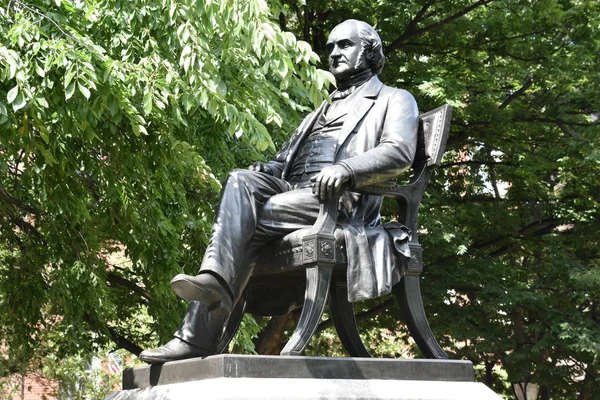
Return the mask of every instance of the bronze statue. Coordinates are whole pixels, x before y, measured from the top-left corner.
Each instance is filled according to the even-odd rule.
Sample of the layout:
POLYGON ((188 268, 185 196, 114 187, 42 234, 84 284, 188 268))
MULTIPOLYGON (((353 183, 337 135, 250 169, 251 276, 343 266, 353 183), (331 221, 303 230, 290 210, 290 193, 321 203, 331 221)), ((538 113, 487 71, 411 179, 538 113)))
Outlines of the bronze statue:
POLYGON ((315 111, 307 116, 280 152, 268 163, 257 162, 247 170, 236 170, 229 174, 223 189, 210 240, 198 276, 177 275, 170 284, 177 295, 191 302, 181 327, 170 342, 159 348, 142 352, 139 358, 151 364, 215 354, 220 334, 234 305, 252 274, 251 259, 262 246, 293 231, 313 225, 318 215, 320 202, 331 198, 339 193, 342 187, 350 187, 341 197, 338 222, 343 228, 348 252, 348 295, 350 302, 386 295, 399 279, 389 241, 380 221, 381 196, 357 193, 352 189, 392 179, 411 166, 417 145, 418 109, 413 96, 406 91, 382 85, 377 76, 384 64, 381 39, 372 27, 362 21, 348 20, 333 28, 327 43, 330 69, 337 82, 337 90, 332 93, 332 103, 324 103, 315 111))

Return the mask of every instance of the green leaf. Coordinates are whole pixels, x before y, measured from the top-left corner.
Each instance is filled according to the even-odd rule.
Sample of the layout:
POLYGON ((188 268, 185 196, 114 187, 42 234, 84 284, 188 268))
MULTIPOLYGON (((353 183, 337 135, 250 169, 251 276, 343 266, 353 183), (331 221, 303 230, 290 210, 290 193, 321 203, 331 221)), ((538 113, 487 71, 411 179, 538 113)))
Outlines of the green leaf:
POLYGON ((20 91, 12 104, 13 105, 13 109, 15 112, 24 107, 25 107, 26 103, 25 97, 22 91, 20 91))
POLYGON ((6 57, 6 61, 8 62, 9 66, 9 74, 8 79, 13 79, 16 74, 18 67, 19 69, 19 64, 17 60, 13 57, 13 53, 10 51, 8 51, 6 57))
POLYGON ((44 141, 47 145, 49 142, 49 135, 47 129, 40 129, 39 134, 40 132, 40 136, 44 141))
POLYGON ((64 81, 63 84, 66 89, 71 84, 73 79, 75 76, 75 70, 73 69, 73 65, 71 64, 68 68, 68 69, 64 77, 64 81))
POLYGON ((39 97, 35 99, 35 103, 36 102, 41 106, 45 108, 49 108, 49 104, 45 98, 43 97, 39 97))
POLYGON ((132 124, 132 128, 135 135, 137 136, 144 135, 148 135, 148 133, 144 126, 142 125, 132 124))
POLYGON ((40 148, 40 149, 45 160, 49 165, 53 165, 58 163, 58 162, 51 152, 48 150, 44 148, 40 148))
POLYGON ((144 114, 146 115, 151 114, 153 101, 152 100, 152 92, 148 89, 150 88, 146 88, 143 99, 143 106, 144 114))
POLYGON ((118 113, 119 109, 119 105, 118 101, 114 97, 110 97, 108 100, 108 107, 110 115, 113 117, 118 113))
POLYGON ((79 90, 83 95, 86 99, 89 99, 91 94, 89 89, 85 87, 82 83, 78 82, 77 85, 79 90))
POLYGON ((50 165, 54 165, 58 163, 58 162, 50 150, 43 144, 38 141, 33 141, 33 145, 38 149, 44 158, 45 162, 49 164, 50 165))
POLYGON ((223 98, 226 96, 227 92, 227 87, 224 81, 223 80, 219 80, 217 87, 217 95, 222 98, 223 98))
POLYGON ((75 88, 75 82, 72 82, 66 87, 65 92, 65 100, 68 100, 73 96, 75 88))
POLYGON ((35 64, 35 70, 37 74, 41 77, 45 77, 45 73, 44 69, 39 66, 39 64, 35 64))
POLYGON ((18 86, 14 86, 7 94, 7 100, 9 104, 12 104, 13 102, 16 98, 19 92, 19 88, 18 86))

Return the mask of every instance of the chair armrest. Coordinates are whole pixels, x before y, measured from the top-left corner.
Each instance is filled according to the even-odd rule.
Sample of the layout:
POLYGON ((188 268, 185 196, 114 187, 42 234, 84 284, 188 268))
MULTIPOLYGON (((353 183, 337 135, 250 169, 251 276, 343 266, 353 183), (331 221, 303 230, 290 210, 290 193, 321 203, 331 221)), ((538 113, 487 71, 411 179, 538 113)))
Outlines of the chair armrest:
POLYGON ((418 210, 424 194, 425 189, 433 168, 427 168, 423 167, 417 169, 407 184, 399 184, 393 181, 384 182, 360 188, 359 191, 363 193, 379 195, 394 198, 397 202, 399 207, 397 216, 399 222, 407 226, 413 233, 414 240, 416 241, 417 221, 418 210))
POLYGON ((306 235, 316 234, 321 235, 333 235, 336 227, 338 214, 338 205, 341 194, 325 201, 321 202, 320 207, 319 214, 313 226, 306 235))
POLYGON ((310 263, 317 263, 320 265, 327 265, 342 264, 346 263, 345 254, 343 256, 336 248, 335 231, 337 222, 339 198, 345 190, 342 190, 340 194, 328 200, 321 202, 319 214, 315 223, 313 226, 302 239, 302 256, 303 264, 310 263))

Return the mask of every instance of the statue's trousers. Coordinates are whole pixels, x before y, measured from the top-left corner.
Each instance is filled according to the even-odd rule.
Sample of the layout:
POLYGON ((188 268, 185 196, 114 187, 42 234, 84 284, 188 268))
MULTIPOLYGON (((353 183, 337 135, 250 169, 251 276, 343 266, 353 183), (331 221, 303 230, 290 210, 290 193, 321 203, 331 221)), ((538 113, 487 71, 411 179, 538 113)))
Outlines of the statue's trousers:
POLYGON ((251 261, 258 249, 273 240, 300 229, 312 226, 316 220, 319 212, 319 201, 312 192, 310 180, 294 184, 263 173, 246 170, 236 170, 230 173, 222 190, 220 203, 215 218, 210 241, 199 272, 211 271, 221 277, 228 285, 236 302, 252 273, 251 261))

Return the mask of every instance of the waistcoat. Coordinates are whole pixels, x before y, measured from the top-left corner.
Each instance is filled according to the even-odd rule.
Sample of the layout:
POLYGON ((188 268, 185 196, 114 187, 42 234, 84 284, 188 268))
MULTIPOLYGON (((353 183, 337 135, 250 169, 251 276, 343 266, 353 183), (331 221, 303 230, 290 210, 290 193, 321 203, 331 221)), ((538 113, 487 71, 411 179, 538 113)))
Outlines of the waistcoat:
POLYGON ((293 162, 290 172, 289 182, 305 182, 315 175, 325 167, 333 165, 340 132, 345 119, 345 114, 333 119, 327 119, 327 111, 324 111, 314 124, 311 132, 301 145, 299 150, 293 162))

